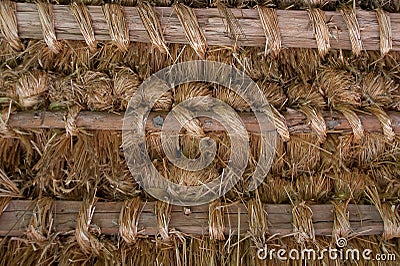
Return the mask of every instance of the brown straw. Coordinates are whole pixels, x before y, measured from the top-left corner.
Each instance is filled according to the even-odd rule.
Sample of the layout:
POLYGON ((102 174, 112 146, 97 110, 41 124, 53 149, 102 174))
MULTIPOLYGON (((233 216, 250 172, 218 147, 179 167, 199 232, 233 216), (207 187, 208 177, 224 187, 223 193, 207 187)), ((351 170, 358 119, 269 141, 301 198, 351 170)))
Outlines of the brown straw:
POLYGON ((393 129, 392 124, 391 118, 389 116, 385 111, 380 108, 376 107, 368 107, 367 110, 377 117, 381 124, 383 133, 390 142, 394 140, 396 136, 396 135, 393 129))
POLYGON ((334 222, 332 235, 336 241, 340 238, 344 238, 346 239, 350 237, 352 233, 349 217, 349 213, 347 209, 348 204, 348 200, 344 202, 334 202, 333 205, 334 222))
POLYGON ((209 204, 209 231, 210 239, 213 240, 225 240, 224 231, 225 228, 224 223, 224 214, 223 207, 220 202, 221 201, 217 200, 209 204))
POLYGON ((3 35, 13 49, 17 51, 23 51, 24 47, 20 40, 18 36, 18 28, 16 14, 16 3, 8 0, 4 0, 0 2, 0 21, 1 31, 3 35))
POLYGON ((306 115, 308 119, 311 123, 311 128, 314 130, 318 137, 319 142, 322 143, 326 140, 327 132, 326 134, 327 129, 326 124, 324 118, 321 113, 321 112, 318 111, 313 107, 306 105, 300 106, 300 110, 306 115))
POLYGON ((343 115, 348 121, 353 131, 354 137, 354 142, 357 143, 363 139, 364 135, 364 129, 363 127, 360 119, 354 111, 347 107, 343 106, 339 106, 338 105, 337 110, 343 114, 343 115))
POLYGON ((389 17, 388 13, 381 9, 377 9, 376 12, 377 17, 379 26, 380 36, 380 49, 382 56, 388 53, 392 48, 392 32, 390 16, 389 17))
POLYGON ((207 46, 206 39, 203 32, 198 23, 197 18, 193 10, 181 3, 174 4, 174 9, 183 28, 185 32, 186 37, 192 47, 196 53, 200 58, 204 59, 205 57, 207 46))
POLYGON ((217 8, 221 17, 225 18, 223 20, 224 24, 226 23, 225 27, 227 28, 228 37, 232 40, 233 40, 235 45, 236 45, 239 40, 243 40, 246 39, 245 34, 238 20, 234 15, 231 10, 227 8, 225 4, 218 0, 217 3, 217 8))
POLYGON ((384 228, 383 239, 385 240, 389 240, 393 238, 397 238, 400 237, 400 216, 397 210, 396 206, 389 203, 383 203, 381 202, 377 188, 375 187, 366 187, 366 195, 375 206, 379 212, 382 218, 384 224, 384 228))
POLYGON ((65 125, 66 135, 69 136, 75 136, 79 133, 79 129, 77 127, 76 122, 76 118, 77 118, 81 108, 78 106, 76 105, 69 109, 69 110, 67 115, 65 119, 65 125))
POLYGON ((36 203, 32 215, 31 219, 28 226, 27 233, 28 238, 36 242, 42 242, 46 240, 51 234, 53 227, 54 222, 53 215, 55 209, 54 200, 50 198, 42 198, 36 203))
POLYGON ((47 45, 53 53, 59 53, 62 48, 62 44, 58 41, 57 40, 55 31, 54 22, 53 5, 42 2, 38 2, 37 5, 39 17, 42 29, 44 39, 47 45))
POLYGON ((157 14, 153 6, 148 3, 142 3, 140 2, 137 6, 137 10, 139 15, 152 43, 160 52, 169 54, 168 48, 166 44, 160 22, 157 14))
POLYGON ((349 6, 346 6, 342 8, 341 7, 340 11, 349 31, 349 36, 352 48, 353 53, 358 56, 361 54, 363 47, 361 36, 360 29, 358 21, 356 17, 355 9, 349 6))
MULTIPOLYGON (((83 201, 79 211, 77 219, 77 223, 75 233, 76 240, 79 245, 84 253, 89 254, 94 254, 98 256, 103 246, 101 242, 92 234, 93 229, 91 227, 91 223, 95 208, 95 204, 97 200, 94 196, 90 197, 86 197, 83 201)), ((100 228, 97 228, 98 233, 100 233, 100 228)))
POLYGON ((91 21, 87 6, 85 5, 74 2, 70 6, 71 11, 75 18, 78 23, 81 32, 90 50, 93 52, 95 51, 97 46, 97 42, 95 38, 94 32, 91 21))
POLYGON ((312 9, 308 9, 308 12, 310 20, 312 24, 313 29, 316 40, 319 53, 321 57, 324 57, 328 52, 330 48, 329 29, 325 21, 325 16, 324 11, 314 8, 310 8, 312 9))
POLYGON ((304 244, 310 241, 315 243, 315 233, 313 224, 312 219, 313 214, 311 208, 307 206, 305 202, 302 202, 293 206, 292 214, 293 218, 293 222, 295 237, 296 241, 300 244, 304 244))
POLYGON ((271 106, 272 116, 271 118, 274 124, 278 134, 279 134, 283 141, 285 142, 290 140, 290 135, 288 127, 286 121, 285 117, 272 105, 271 106))
POLYGON ((141 210, 141 201, 139 197, 135 197, 134 199, 126 200, 122 206, 119 218, 120 225, 119 226, 119 232, 124 241, 129 244, 133 244, 137 241, 139 233, 138 228, 139 218, 141 210))
POLYGON ((260 19, 264 32, 266 41, 265 46, 265 55, 270 54, 274 56, 278 55, 281 49, 281 37, 278 22, 278 18, 277 14, 276 9, 269 8, 262 6, 258 6, 257 8, 260 19))
POLYGON ((158 201, 155 206, 155 212, 156 210, 158 224, 159 234, 164 241, 169 241, 170 239, 169 225, 171 217, 171 215, 172 205, 169 204, 164 202, 158 201))
POLYGON ((111 39, 117 46, 121 51, 126 52, 128 49, 130 41, 129 38, 129 31, 125 16, 121 6, 117 4, 105 4, 102 8, 104 16, 109 28, 109 32, 111 39))

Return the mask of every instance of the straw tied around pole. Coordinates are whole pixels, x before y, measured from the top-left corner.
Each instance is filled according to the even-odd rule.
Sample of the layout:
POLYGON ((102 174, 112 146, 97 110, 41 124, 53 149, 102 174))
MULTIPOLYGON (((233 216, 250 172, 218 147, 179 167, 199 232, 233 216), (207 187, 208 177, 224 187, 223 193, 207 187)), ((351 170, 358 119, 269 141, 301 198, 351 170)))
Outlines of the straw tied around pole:
POLYGON ((168 54, 166 43, 189 43, 199 56, 203 59, 209 45, 261 46, 265 45, 265 51, 276 55, 284 47, 311 48, 318 48, 321 56, 325 56, 330 49, 351 49, 356 56, 364 50, 380 50, 383 56, 391 50, 400 50, 400 47, 392 44, 400 41, 400 35, 392 31, 400 22, 400 14, 386 12, 380 9, 373 11, 357 10, 351 7, 344 7, 335 12, 312 7, 305 11, 279 10, 259 6, 254 9, 229 9, 220 2, 215 9, 193 9, 179 3, 171 7, 153 7, 148 4, 140 4, 136 7, 124 7, 117 4, 106 4, 102 6, 86 6, 75 3, 69 6, 44 4, 15 3, 8 0, 0 2, 0 11, 2 37, 8 41, 14 49, 19 50, 23 48, 19 38, 43 39, 55 54, 60 48, 60 40, 84 40, 91 49, 95 49, 96 41, 112 40, 121 51, 126 51, 130 41, 154 43, 154 47, 168 54))

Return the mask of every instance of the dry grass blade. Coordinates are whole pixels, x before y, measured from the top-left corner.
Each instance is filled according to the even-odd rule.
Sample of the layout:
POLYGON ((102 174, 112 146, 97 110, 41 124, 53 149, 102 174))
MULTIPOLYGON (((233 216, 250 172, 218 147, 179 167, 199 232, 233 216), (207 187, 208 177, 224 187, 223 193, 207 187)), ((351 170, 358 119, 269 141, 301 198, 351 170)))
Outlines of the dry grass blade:
POLYGON ((123 10, 121 6, 117 4, 106 4, 102 6, 105 19, 108 25, 111 39, 117 46, 122 52, 126 52, 128 49, 130 41, 129 36, 129 30, 123 10))
POLYGON ((23 51, 24 47, 20 40, 18 36, 18 27, 16 15, 16 3, 9 0, 4 0, 0 2, 0 21, 1 31, 6 40, 7 40, 13 49, 17 51, 23 51))
POLYGON ((257 8, 260 19, 264 32, 266 40, 265 49, 265 55, 272 53, 273 57, 278 55, 281 49, 281 37, 278 22, 278 17, 275 9, 259 6, 257 8))
POLYGON ((380 36, 380 48, 381 54, 382 56, 387 54, 392 48, 392 32, 390 16, 383 10, 379 8, 376 11, 379 26, 380 36))
POLYGON ((164 53, 169 54, 169 51, 165 41, 162 28, 156 12, 153 6, 146 2, 142 3, 140 2, 137 6, 137 10, 139 15, 152 43, 160 52, 164 53))
MULTIPOLYGON (((2 169, 0 169, 0 198, 5 197, 18 197, 20 196, 20 192, 19 188, 15 185, 15 183, 10 180, 10 179, 2 169)), ((2 211, 2 209, 0 209, 0 214, 2 211)))
POLYGON ((387 240, 400 237, 400 216, 397 209, 395 205, 391 205, 390 203, 383 203, 381 202, 377 188, 368 186, 366 189, 366 195, 375 206, 379 212, 381 216, 384 223, 384 228, 383 239, 387 240))
POLYGON ((119 218, 119 232, 124 241, 129 244, 133 244, 137 241, 139 233, 138 229, 139 217, 141 210, 141 201, 139 197, 136 197, 130 200, 126 200, 122 206, 119 218))
POLYGON ((290 135, 288 127, 286 123, 286 121, 285 117, 281 114, 279 112, 276 108, 271 105, 270 108, 271 106, 272 115, 273 117, 271 118, 278 133, 284 142, 289 141, 290 139, 290 135))
POLYGON ((209 204, 209 231, 210 239, 213 240, 225 240, 224 229, 225 229, 224 220, 224 213, 223 209, 224 207, 222 206, 220 201, 217 200, 209 204))
POLYGON ((60 52, 63 46, 62 45, 59 41, 57 41, 55 30, 54 22, 53 7, 51 4, 49 4, 42 2, 38 2, 37 4, 38 12, 42 28, 43 34, 44 39, 49 48, 52 52, 56 54, 60 52))
POLYGON ((364 135, 364 130, 360 119, 354 111, 350 108, 346 106, 338 106, 337 109, 340 113, 341 112, 348 121, 353 131, 354 137, 354 142, 357 143, 363 139, 364 135))
POLYGON ((353 53, 358 56, 361 54, 363 47, 360 31, 360 27, 356 17, 355 9, 354 8, 349 6, 346 6, 342 8, 341 7, 340 11, 349 31, 349 36, 352 48, 353 53))
POLYGON ((375 107, 371 107, 367 108, 367 110, 376 116, 380 122, 382 127, 383 132, 387 139, 391 142, 395 140, 396 135, 394 131, 392 126, 392 122, 390 118, 386 112, 383 109, 375 107))
POLYGON ((313 28, 313 29, 316 40, 319 53, 320 56, 323 57, 327 54, 330 48, 330 39, 329 29, 326 23, 325 19, 325 15, 323 11, 319 9, 312 8, 308 10, 309 17, 313 28))
POLYGON ((207 48, 207 44, 206 39, 203 32, 198 23, 197 18, 193 10, 185 5, 177 2, 174 6, 174 9, 183 28, 186 36, 190 44, 198 56, 204 60, 207 48))
POLYGON ((89 12, 88 11, 87 6, 75 2, 70 5, 71 10, 78 24, 81 32, 89 48, 92 52, 96 51, 97 46, 97 42, 95 38, 94 32, 91 21, 89 12))
POLYGON ((233 40, 235 45, 236 45, 238 41, 246 39, 246 37, 238 20, 234 15, 231 10, 227 8, 225 4, 218 0, 216 4, 220 15, 224 18, 226 22, 226 26, 229 38, 233 40))

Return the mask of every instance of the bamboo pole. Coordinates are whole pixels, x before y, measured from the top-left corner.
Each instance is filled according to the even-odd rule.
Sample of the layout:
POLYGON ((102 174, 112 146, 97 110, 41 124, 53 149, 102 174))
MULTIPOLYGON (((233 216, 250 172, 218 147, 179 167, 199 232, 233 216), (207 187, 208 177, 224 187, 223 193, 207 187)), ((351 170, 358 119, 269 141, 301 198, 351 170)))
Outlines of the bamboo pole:
MULTIPOLYGON (((8 124, 11 128, 31 129, 50 128, 65 128, 65 120, 66 112, 32 111, 25 111, 12 114, 9 119, 8 124)), ((81 111, 75 119, 76 127, 91 130, 122 130, 123 122, 123 115, 103 112, 99 112, 81 111)), ((327 133, 351 133, 352 129, 348 121, 343 115, 336 112, 329 112, 325 111, 323 114, 327 128, 327 133)), ((290 133, 312 132, 311 126, 304 114, 297 111, 291 110, 283 113, 290 133)), ((382 127, 379 121, 375 116, 363 113, 358 115, 363 126, 364 131, 369 132, 382 132, 382 127)), ((146 130, 151 131, 161 131, 162 127, 162 122, 167 117, 167 112, 151 112, 146 123, 146 130)), ((260 131, 256 117, 251 113, 240 112, 239 115, 248 131, 256 133, 260 131)), ((224 127, 216 121, 208 118, 205 112, 204 117, 200 117, 199 119, 205 132, 218 131, 225 131, 224 127)), ((388 115, 392 122, 393 132, 400 135, 400 112, 388 112, 388 115)), ((174 126, 180 128, 179 123, 174 126)))
MULTIPOLYGON (((171 217, 169 228, 173 228, 183 233, 197 235, 208 235, 209 219, 209 205, 189 207, 190 213, 182 207, 172 205, 171 217)), ((24 234, 33 212, 34 202, 26 200, 12 200, 0 217, 0 236, 20 236, 24 234)), ((348 205, 349 219, 352 230, 358 235, 375 235, 383 233, 383 223, 379 213, 373 205, 348 205)), ((91 224, 99 226, 103 234, 117 234, 119 230, 119 217, 123 202, 98 202, 95 206, 95 210, 91 224)), ((293 232, 292 205, 274 205, 268 204, 264 205, 267 215, 268 227, 271 234, 287 235, 293 232)), ((75 229, 79 211, 82 201, 55 201, 55 209, 53 213, 54 220, 52 225, 55 232, 67 232, 75 229)), ((225 207, 224 213, 225 234, 231 233, 237 235, 237 222, 240 215, 240 234, 245 234, 249 229, 247 209, 242 203, 225 207)), ((328 236, 332 234, 333 220, 333 205, 311 205, 315 234, 328 236)), ((157 215, 155 213, 155 202, 141 203, 138 227, 142 235, 154 235, 158 233, 157 215)))
MULTIPOLYGON (((277 10, 278 26, 281 37, 282 47, 317 48, 317 44, 307 11, 303 10, 277 10)), ((226 23, 216 8, 205 9, 193 9, 199 25, 203 32, 208 45, 232 45, 236 42, 230 38, 226 27, 226 23)), ((236 44, 243 46, 265 46, 266 40, 257 9, 231 9, 232 13, 237 19, 246 38, 238 40, 236 44)), ((16 14, 18 26, 18 34, 20 38, 43 39, 43 34, 36 4, 22 3, 16 3, 16 14)), ((53 5, 55 34, 58 40, 84 40, 78 24, 68 6, 53 5)), ((169 7, 155 7, 166 43, 180 43, 185 44, 189 43, 186 37, 185 32, 173 8, 169 7)), ((365 50, 380 50, 380 32, 376 12, 372 11, 357 10, 357 17, 361 32, 362 43, 365 50)), ((326 11, 325 17, 330 30, 330 46, 335 49, 352 49, 347 26, 340 12, 326 11)), ((129 40, 137 42, 151 42, 136 7, 122 7, 126 20, 129 32, 129 40)), ((100 41, 111 40, 109 29, 103 14, 101 6, 87 6, 93 26, 95 38, 100 41)), ((400 14, 392 13, 389 15, 391 23, 393 50, 400 50, 400 14)))

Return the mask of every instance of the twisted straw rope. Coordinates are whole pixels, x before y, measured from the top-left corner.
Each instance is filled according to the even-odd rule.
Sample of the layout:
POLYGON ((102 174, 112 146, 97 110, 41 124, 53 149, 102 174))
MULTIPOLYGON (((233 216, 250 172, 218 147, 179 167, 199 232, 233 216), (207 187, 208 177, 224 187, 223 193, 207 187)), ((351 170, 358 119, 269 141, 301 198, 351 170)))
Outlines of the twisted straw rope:
POLYGON ((79 129, 77 127, 76 122, 76 118, 77 118, 81 108, 78 106, 73 106, 73 107, 69 109, 68 113, 65 119, 65 125, 66 135, 69 136, 75 136, 79 133, 79 129))
POLYGON ((193 10, 181 3, 174 4, 174 9, 183 28, 185 32, 186 37, 192 47, 196 53, 200 58, 204 59, 206 54, 207 44, 206 39, 204 33, 200 27, 198 23, 197 18, 193 10))
POLYGON ((294 231, 296 240, 300 244, 304 244, 308 241, 315 242, 315 233, 313 224, 312 219, 313 214, 311 208, 304 203, 306 202, 301 202, 301 203, 294 205, 292 210, 294 231))
POLYGON ((278 55, 281 49, 281 37, 278 22, 278 17, 275 9, 259 6, 257 8, 259 16, 264 32, 266 41, 265 46, 265 55, 270 54, 274 56, 278 55))
POLYGON ((56 54, 59 53, 62 48, 62 44, 58 41, 57 41, 54 24, 53 5, 42 2, 38 2, 37 4, 38 12, 39 17, 42 28, 43 36, 46 43, 52 52, 56 54))
POLYGON ((364 135, 364 129, 363 127, 360 119, 354 111, 347 107, 339 106, 336 109, 343 114, 343 115, 348 121, 353 131, 354 137, 354 142, 357 143, 363 139, 364 135))
POLYGON ((225 4, 224 5, 221 1, 217 1, 217 8, 219 12, 220 16, 224 17, 225 20, 229 38, 233 40, 235 45, 236 45, 239 40, 242 40, 246 38, 241 26, 238 20, 234 15, 231 10, 227 8, 225 4))
POLYGON ((209 231, 210 239, 213 240, 225 240, 224 229, 225 228, 224 223, 224 217, 223 206, 221 206, 221 202, 218 200, 215 201, 209 204, 209 231))
POLYGON ((16 3, 9 0, 4 0, 0 2, 0 19, 1 31, 3 35, 9 43, 12 48, 17 51, 23 51, 24 47, 20 40, 18 36, 18 27, 16 15, 16 3))
POLYGON ((325 121, 321 113, 318 111, 313 107, 306 105, 304 105, 300 107, 300 109, 307 117, 310 120, 311 124, 311 128, 314 130, 318 137, 318 142, 323 143, 326 139, 327 133, 327 129, 325 121))
POLYGON ((95 38, 94 32, 91 21, 87 6, 85 5, 74 2, 70 6, 71 11, 75 18, 78 23, 81 32, 90 50, 93 52, 95 51, 97 46, 97 42, 95 38))
POLYGON ((334 217, 333 231, 332 234, 335 239, 335 241, 340 238, 346 238, 350 237, 352 232, 350 223, 349 218, 349 212, 347 211, 348 201, 344 202, 334 202, 333 205, 334 213, 333 211, 334 217))
POLYGON ((377 9, 376 12, 377 17, 379 26, 380 36, 380 50, 382 55, 384 55, 388 53, 392 48, 392 32, 390 16, 384 11, 381 9, 377 9))
POLYGON ((353 8, 349 6, 346 6, 342 8, 341 7, 340 11, 349 31, 349 36, 351 43, 353 53, 358 56, 361 54, 363 47, 360 30, 359 24, 357 20, 356 15, 354 8, 353 8))
POLYGON ((163 53, 170 54, 164 38, 162 30, 161 25, 156 12, 153 6, 148 3, 139 3, 137 6, 137 10, 139 15, 152 43, 157 49, 163 53))
POLYGON ((374 107, 371 107, 367 108, 367 110, 377 117, 381 124, 382 128, 382 130, 387 139, 391 142, 394 140, 396 135, 394 131, 392 126, 392 122, 390 118, 386 112, 380 108, 374 107))
POLYGON ((121 51, 126 52, 128 49, 130 42, 128 25, 127 24, 126 19, 121 6, 117 4, 104 4, 102 8, 105 19, 108 25, 111 39, 117 46, 121 51))
POLYGON ((172 206, 168 203, 167 203, 159 201, 156 204, 156 210, 159 232, 159 233, 161 237, 164 241, 168 241, 170 240, 169 229, 169 222, 170 224, 172 206))
POLYGON ((325 15, 323 11, 319 9, 312 8, 307 10, 309 11, 308 12, 310 20, 312 24, 316 40, 319 53, 321 57, 324 57, 328 52, 330 48, 329 29, 325 21, 325 15))
POLYGON ((132 199, 125 201, 121 209, 119 220, 120 221, 119 232, 121 236, 128 244, 132 244, 136 243, 139 234, 138 229, 138 224, 139 220, 140 210, 141 201, 139 197, 136 197, 132 199))

